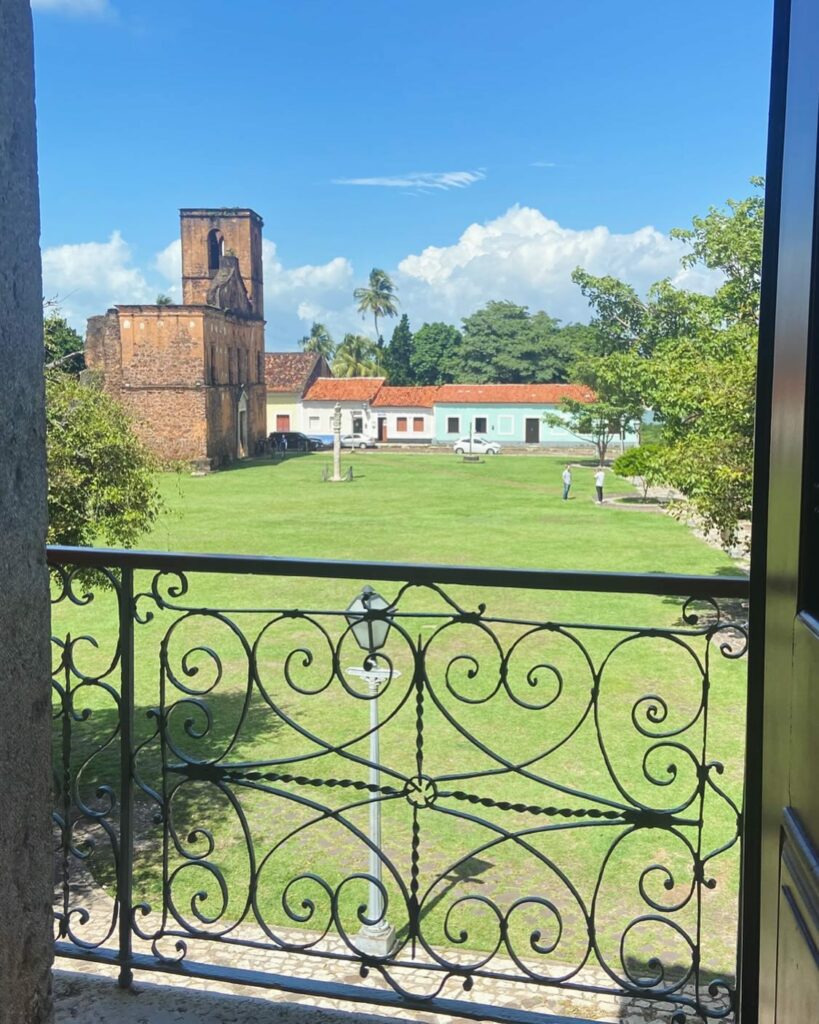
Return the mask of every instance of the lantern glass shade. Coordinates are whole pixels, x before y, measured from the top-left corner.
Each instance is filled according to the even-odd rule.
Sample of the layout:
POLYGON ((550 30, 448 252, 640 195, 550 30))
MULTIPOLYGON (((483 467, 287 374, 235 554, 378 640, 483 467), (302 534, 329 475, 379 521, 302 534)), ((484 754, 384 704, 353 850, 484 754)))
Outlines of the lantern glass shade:
POLYGON ((388 602, 367 585, 345 611, 345 616, 357 643, 364 650, 370 653, 384 647, 391 624, 389 615, 382 618, 366 618, 367 613, 383 611, 389 608, 388 602))

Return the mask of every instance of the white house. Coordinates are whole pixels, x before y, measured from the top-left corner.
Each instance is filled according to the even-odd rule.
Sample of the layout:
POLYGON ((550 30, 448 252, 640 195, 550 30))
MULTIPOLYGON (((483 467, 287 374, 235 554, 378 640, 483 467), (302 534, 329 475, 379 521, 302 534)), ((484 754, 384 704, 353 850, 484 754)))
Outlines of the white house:
POLYGON ((333 416, 336 403, 340 404, 342 413, 341 434, 358 433, 373 437, 377 437, 377 418, 371 405, 385 381, 382 377, 358 377, 354 378, 318 378, 311 384, 302 400, 302 431, 312 435, 328 435, 333 433, 333 416))
POLYGON ((377 437, 379 441, 405 444, 422 443, 430 444, 435 434, 434 402, 438 388, 433 386, 423 387, 408 387, 382 386, 371 405, 377 421, 377 437))

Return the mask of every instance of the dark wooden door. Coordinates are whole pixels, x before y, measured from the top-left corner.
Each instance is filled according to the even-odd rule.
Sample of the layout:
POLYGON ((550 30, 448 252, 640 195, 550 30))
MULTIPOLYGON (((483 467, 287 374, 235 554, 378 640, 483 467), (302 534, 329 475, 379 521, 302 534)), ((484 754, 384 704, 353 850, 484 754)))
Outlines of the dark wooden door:
POLYGON ((815 0, 777 0, 776 8, 761 320, 757 448, 752 589, 746 856, 744 866, 743 964, 740 993, 742 1017, 754 1020, 757 999, 760 1024, 808 1024, 819 1019, 819 781, 819 411, 819 222, 817 158, 819 111, 819 3, 815 0))
POLYGON ((540 437, 540 420, 536 418, 527 418, 525 421, 525 437, 526 443, 539 443, 540 437))
POLYGON ((386 417, 378 417, 378 441, 387 441, 387 421, 386 417))

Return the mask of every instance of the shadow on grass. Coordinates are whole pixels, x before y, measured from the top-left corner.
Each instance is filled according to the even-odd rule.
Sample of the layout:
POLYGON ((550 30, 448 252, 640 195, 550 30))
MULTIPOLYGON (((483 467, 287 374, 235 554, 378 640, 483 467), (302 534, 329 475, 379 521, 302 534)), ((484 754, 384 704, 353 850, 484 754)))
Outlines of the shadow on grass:
MULTIPOLYGON (((76 827, 72 840, 77 856, 66 843, 58 845, 56 863, 59 896, 62 864, 69 863, 70 906, 87 905, 91 915, 110 916, 110 898, 116 894, 116 859, 103 822, 119 837, 121 800, 119 715, 115 704, 100 707, 92 695, 93 684, 78 692, 69 731, 60 717, 54 722, 54 750, 58 805, 66 776, 72 785, 74 797, 65 817, 76 827), (87 899, 90 890, 110 897, 101 905, 87 899), (63 738, 71 741, 68 758, 63 758, 63 738)), ((260 758, 277 756, 286 726, 266 705, 253 706, 243 720, 244 693, 208 694, 209 717, 186 702, 184 693, 175 694, 180 708, 169 717, 168 738, 184 755, 183 759, 169 750, 166 767, 166 787, 172 791, 172 820, 178 831, 180 841, 199 857, 208 843, 206 832, 217 834, 225 825, 226 801, 216 785, 188 784, 191 777, 208 780, 209 764, 226 762, 247 771, 260 758), (240 722, 239 743, 222 757, 240 722), (193 763, 187 774, 173 771, 173 765, 193 763)), ((161 899, 163 866, 161 805, 137 787, 134 810, 134 899, 161 899)), ((422 920, 441 911, 458 887, 493 897, 492 862, 473 855, 442 877, 443 886, 423 908, 422 920)), ((145 744, 136 764, 142 783, 161 793, 163 768, 158 739, 153 737, 156 721, 151 705, 140 705, 134 713, 135 747, 145 744)), ((649 956, 627 959, 627 970, 633 979, 649 979, 656 975, 656 967, 649 956)), ((308 843, 300 843, 300 855, 286 867, 294 875, 315 870, 308 843)), ((665 981, 684 977, 687 965, 666 964, 665 981)), ((625 1000, 622 1021, 637 1011, 652 1021, 654 1010, 635 1010, 625 1000)), ((228 872, 228 885, 239 894, 238 904, 242 903, 241 884, 228 872)), ((657 1003, 656 1019, 667 1019, 667 1004, 657 1003)), ((276 818, 282 805, 278 803, 263 813, 276 818)), ((407 923, 398 930, 401 943, 409 937, 407 923)), ((702 972, 703 988, 718 975, 702 972)), ((289 828, 288 813, 284 809, 279 823, 289 828)), ((522 877, 520 897, 527 896, 526 879, 522 877)), ((187 894, 193 902, 196 886, 187 894)), ((289 767, 296 774, 305 769, 289 767)))

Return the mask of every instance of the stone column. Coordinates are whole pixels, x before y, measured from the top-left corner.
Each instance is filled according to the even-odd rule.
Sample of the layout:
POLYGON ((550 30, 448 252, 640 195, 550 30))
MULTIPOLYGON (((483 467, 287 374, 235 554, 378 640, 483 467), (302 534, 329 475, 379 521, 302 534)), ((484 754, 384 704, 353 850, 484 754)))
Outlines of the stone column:
POLYGON ((0 329, 0 1024, 44 1024, 52 1019, 50 980, 52 949, 50 903, 53 874, 50 825, 51 787, 48 577, 45 561, 46 497, 41 273, 31 11, 28 0, 1 0, 0 11, 0 329))

